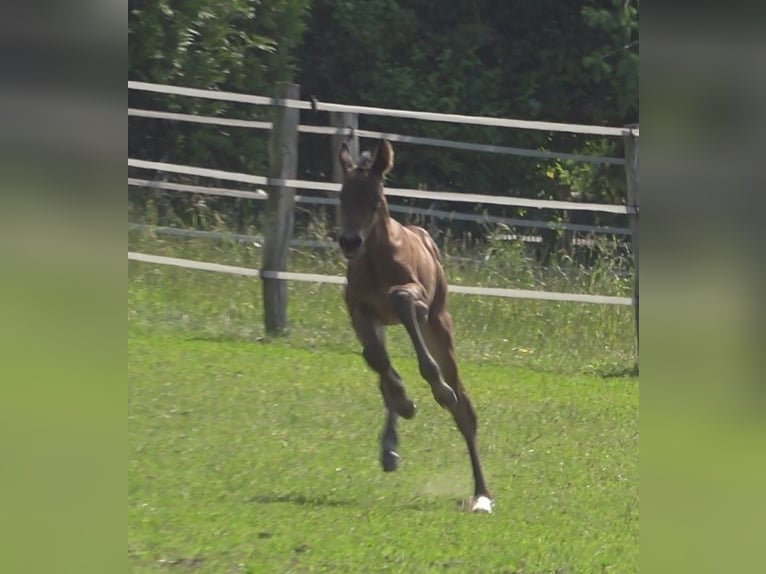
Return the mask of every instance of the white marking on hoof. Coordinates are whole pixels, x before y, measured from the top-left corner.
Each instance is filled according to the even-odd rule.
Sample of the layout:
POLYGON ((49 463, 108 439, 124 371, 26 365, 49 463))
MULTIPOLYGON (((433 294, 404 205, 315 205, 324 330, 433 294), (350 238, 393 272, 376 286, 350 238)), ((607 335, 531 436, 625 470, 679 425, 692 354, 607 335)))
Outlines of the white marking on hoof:
POLYGON ((473 504, 471 506, 471 513, 492 513, 493 508, 494 504, 492 500, 486 496, 482 495, 473 500, 473 504))
POLYGON ((399 463, 400 459, 399 454, 392 450, 387 450, 382 453, 381 460, 382 465, 384 472, 391 472, 397 470, 399 463))

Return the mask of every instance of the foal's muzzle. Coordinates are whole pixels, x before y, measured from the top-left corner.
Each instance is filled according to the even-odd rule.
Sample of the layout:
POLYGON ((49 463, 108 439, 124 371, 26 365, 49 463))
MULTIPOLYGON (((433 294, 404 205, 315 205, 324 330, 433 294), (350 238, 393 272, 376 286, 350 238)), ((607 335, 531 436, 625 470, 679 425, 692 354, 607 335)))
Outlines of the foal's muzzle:
POLYGON ((338 242, 344 255, 348 260, 355 256, 362 244, 362 238, 358 235, 351 236, 341 235, 338 242))

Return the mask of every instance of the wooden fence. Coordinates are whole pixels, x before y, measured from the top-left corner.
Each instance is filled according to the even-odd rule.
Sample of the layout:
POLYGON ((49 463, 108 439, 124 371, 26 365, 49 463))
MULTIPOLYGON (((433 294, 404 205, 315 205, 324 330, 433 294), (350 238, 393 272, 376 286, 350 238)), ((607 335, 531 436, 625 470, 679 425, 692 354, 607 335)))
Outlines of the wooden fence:
POLYGON ((286 272, 288 248, 290 244, 295 201, 338 205, 336 198, 304 197, 295 194, 296 188, 337 193, 341 174, 334 170, 334 183, 296 179, 298 160, 298 133, 326 134, 332 137, 331 146, 336 152, 344 140, 358 154, 360 138, 384 138, 397 142, 544 159, 558 159, 625 166, 627 187, 626 205, 616 205, 533 199, 472 193, 458 193, 386 187, 387 196, 534 208, 577 210, 629 215, 630 227, 600 226, 494 217, 391 205, 391 209, 460 220, 505 222, 509 225, 631 235, 634 261, 634 292, 632 298, 460 286, 451 286, 451 291, 472 294, 609 304, 633 304, 635 311, 636 340, 639 332, 638 253, 639 205, 639 126, 608 127, 389 109, 300 100, 299 85, 278 83, 275 98, 260 96, 129 81, 128 89, 265 106, 273 109, 273 120, 269 122, 202 116, 128 108, 128 116, 244 128, 270 131, 268 176, 262 176, 223 171, 215 169, 128 158, 128 167, 264 186, 265 193, 216 187, 200 186, 129 177, 128 184, 195 193, 266 200, 266 220, 262 269, 258 271, 130 252, 128 259, 260 277, 263 285, 265 324, 268 334, 281 333, 287 326, 286 280, 343 283, 342 277, 286 272), (426 138, 358 129, 358 115, 392 116, 419 120, 619 137, 624 139, 625 158, 605 157, 426 138), (330 126, 300 125, 300 110, 330 111, 330 126))

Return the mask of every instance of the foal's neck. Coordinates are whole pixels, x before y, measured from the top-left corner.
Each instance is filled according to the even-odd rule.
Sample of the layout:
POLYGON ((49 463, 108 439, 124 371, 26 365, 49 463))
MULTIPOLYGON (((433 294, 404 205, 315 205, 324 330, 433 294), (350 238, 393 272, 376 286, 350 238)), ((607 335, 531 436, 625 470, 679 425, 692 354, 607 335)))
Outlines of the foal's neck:
POLYGON ((383 197, 379 204, 373 229, 372 238, 375 244, 384 245, 389 244, 393 238, 397 222, 391 218, 385 197, 383 197))

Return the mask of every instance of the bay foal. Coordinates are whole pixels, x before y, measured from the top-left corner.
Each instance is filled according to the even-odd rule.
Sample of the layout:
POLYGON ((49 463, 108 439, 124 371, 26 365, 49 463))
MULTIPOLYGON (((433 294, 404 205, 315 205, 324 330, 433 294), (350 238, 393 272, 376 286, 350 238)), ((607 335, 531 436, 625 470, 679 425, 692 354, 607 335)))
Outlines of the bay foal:
POLYGON ((348 263, 345 299, 355 333, 362 346, 364 360, 379 376, 379 387, 388 413, 381 439, 381 463, 384 471, 395 471, 398 465, 396 422, 398 417, 409 419, 415 415, 416 406, 407 396, 400 376, 392 366, 385 346, 384 326, 402 324, 412 340, 422 377, 428 382, 435 400, 452 414, 466 442, 474 476, 474 495, 468 502, 468 508, 475 512, 491 512, 493 502, 485 483, 476 446, 477 418, 459 377, 454 351, 451 316, 446 309, 447 284, 438 249, 428 233, 420 227, 401 225, 390 217, 383 188, 384 177, 393 168, 393 151, 389 142, 381 139, 374 159, 364 153, 357 166, 344 143, 338 158, 345 174, 340 196, 341 208, 341 233, 338 241, 348 263))

